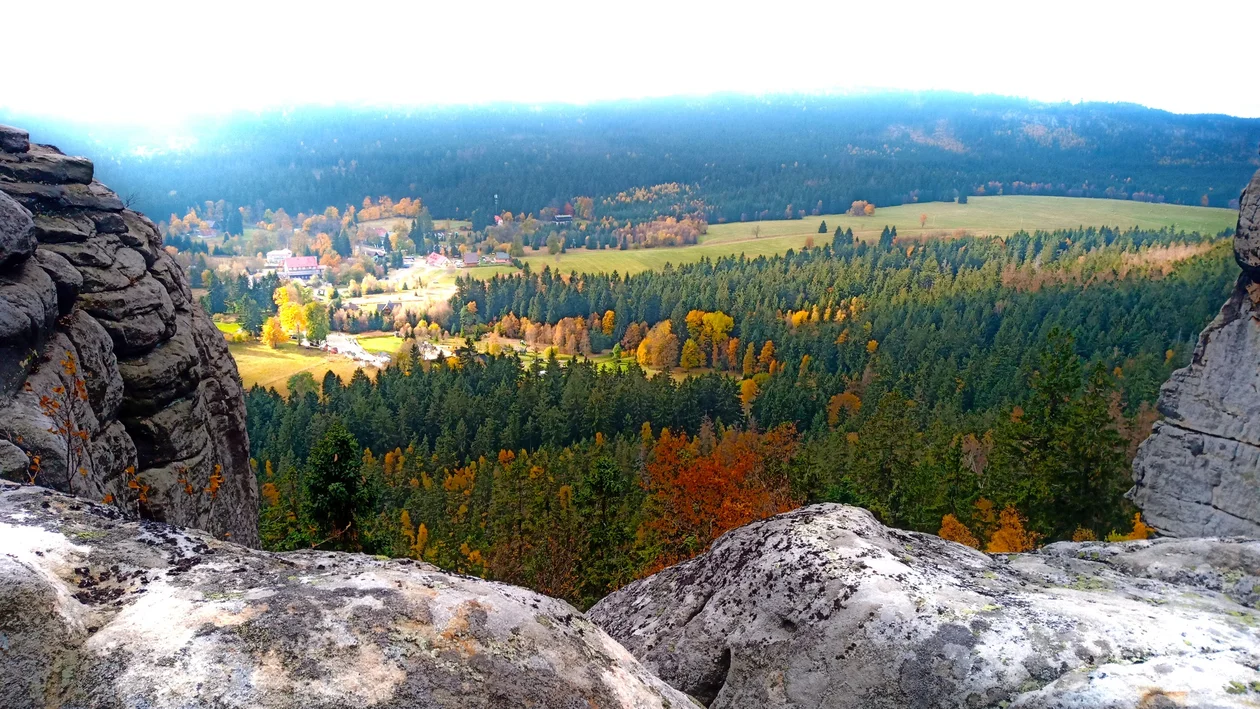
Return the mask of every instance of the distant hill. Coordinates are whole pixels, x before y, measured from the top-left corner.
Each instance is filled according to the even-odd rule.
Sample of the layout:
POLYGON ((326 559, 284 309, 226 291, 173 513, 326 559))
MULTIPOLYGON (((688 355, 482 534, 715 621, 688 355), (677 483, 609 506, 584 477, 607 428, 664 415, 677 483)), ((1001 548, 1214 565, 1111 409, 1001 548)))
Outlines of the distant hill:
POLYGON ((596 213, 631 219, 666 210, 654 201, 603 206, 598 198, 638 187, 674 182, 693 186, 685 204, 668 207, 704 211, 711 222, 764 218, 842 212, 858 198, 884 206, 916 201, 953 200, 957 194, 1031 194, 1100 197, 1230 207, 1257 164, 1260 120, 1216 115, 1181 115, 1125 104, 1045 104, 1010 98, 898 93, 836 97, 721 97, 604 103, 586 106, 498 106, 385 111, 320 108, 236 116, 183 128, 174 150, 153 132, 74 125, 0 114, 0 122, 16 122, 96 161, 100 177, 157 218, 212 199, 310 212, 332 204, 359 204, 365 195, 420 196, 436 216, 471 219, 478 228, 497 210, 534 212, 584 196, 596 197, 596 213))

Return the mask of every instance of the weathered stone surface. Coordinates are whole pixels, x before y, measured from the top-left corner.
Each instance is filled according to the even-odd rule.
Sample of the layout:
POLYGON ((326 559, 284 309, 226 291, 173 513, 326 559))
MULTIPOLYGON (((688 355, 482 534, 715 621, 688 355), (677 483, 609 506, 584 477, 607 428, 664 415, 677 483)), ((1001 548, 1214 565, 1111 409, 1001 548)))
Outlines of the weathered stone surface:
POLYGON ((295 708, 374 707, 680 709, 697 705, 647 672, 633 657, 569 605, 520 588, 444 573, 426 564, 314 551, 272 555, 156 523, 123 522, 115 510, 35 488, 0 487, 0 609, 6 644, 0 647, 0 705, 8 709, 118 707, 178 708, 199 706, 295 708))
POLYGON ((173 335, 175 326, 175 311, 166 290, 154 279, 146 274, 143 278, 121 289, 81 294, 80 304, 89 313, 97 318, 114 339, 116 351, 122 356, 143 353, 173 335))
POLYGON ((137 281, 146 274, 147 264, 142 254, 126 246, 118 235, 102 234, 81 243, 70 242, 45 244, 41 248, 60 254, 78 269, 83 279, 82 290, 85 294, 124 289, 137 281))
POLYGON ((0 191, 4 191, 32 211, 82 209, 109 211, 120 211, 125 207, 118 197, 98 182, 93 182, 87 185, 74 183, 62 185, 55 185, 27 182, 12 182, 0 180, 0 191))
POLYGON ((55 286, 59 311, 61 315, 68 315, 72 310, 84 281, 82 274, 76 269, 61 255, 46 249, 38 249, 35 254, 35 262, 49 275, 55 286))
MULTIPOLYGON (((151 492, 147 504, 127 508, 128 513, 196 527, 247 545, 258 545, 256 480, 249 465, 243 396, 234 362, 208 316, 195 304, 182 270, 162 249, 161 235, 149 219, 124 208, 118 197, 92 178, 90 162, 65 156, 53 146, 27 145, 25 133, 0 131, 14 149, 0 154, 0 375, 0 440, 28 459, 39 458, 45 465, 38 482, 93 499, 128 495, 131 474, 151 492), (76 377, 86 387, 86 401, 74 400, 75 426, 86 435, 72 463, 87 462, 85 476, 69 476, 65 441, 47 433, 52 424, 40 409, 39 397, 76 389, 76 377), (213 500, 189 500, 186 489, 204 490, 216 472, 223 480, 213 500), (62 371, 69 353, 80 373, 73 378, 62 371)), ((0 475, 21 478, 21 470, 5 468, 0 475)))
POLYGON ((145 354, 119 362, 119 369, 128 393, 123 415, 133 417, 153 415, 176 400, 187 397, 196 391, 202 378, 201 359, 195 343, 191 316, 181 315, 178 319, 178 327, 175 335, 145 354))
POLYGON ((1260 281, 1260 171, 1257 171, 1241 195, 1239 217, 1235 234, 1234 247, 1236 260, 1253 281, 1260 281))
POLYGON ((1135 486, 1129 495, 1143 511, 1145 519, 1163 534, 1180 537, 1239 534, 1260 537, 1260 366, 1260 314, 1248 290, 1252 282, 1244 274, 1215 320, 1202 332, 1189 366, 1174 373, 1162 388, 1158 406, 1165 418, 1142 445, 1133 463, 1135 486))
POLYGON ((0 192, 0 270, 28 257, 33 253, 36 241, 30 212, 4 193, 0 192))
POLYGON ((92 220, 83 214, 35 214, 34 220, 35 226, 35 235, 38 241, 43 244, 48 244, 68 242, 82 242, 92 237, 95 232, 92 220))
POLYGON ((29 136, 27 131, 11 126, 0 124, 0 151, 10 153, 23 153, 30 149, 29 136))
POLYGON ((43 146, 32 146, 28 153, 12 153, 0 152, 0 177, 19 182, 40 182, 52 184, 65 184, 69 183, 90 184, 93 178, 93 164, 85 158, 67 156, 54 149, 43 146))
POLYGON ((720 538, 707 553, 620 589, 593 607, 587 615, 664 680, 716 708, 741 707, 1151 707, 1150 697, 1178 697, 1176 706, 1251 707, 1260 694, 1232 695, 1232 683, 1260 682, 1260 611, 1256 610, 1260 573, 1260 540, 1158 540, 1120 544, 1060 543, 1033 554, 990 556, 933 536, 884 528, 865 510, 839 505, 816 505, 743 527, 720 538))
POLYGON ((0 401, 17 390, 28 372, 35 363, 54 326, 58 311, 55 285, 45 271, 29 259, 0 272, 0 401))

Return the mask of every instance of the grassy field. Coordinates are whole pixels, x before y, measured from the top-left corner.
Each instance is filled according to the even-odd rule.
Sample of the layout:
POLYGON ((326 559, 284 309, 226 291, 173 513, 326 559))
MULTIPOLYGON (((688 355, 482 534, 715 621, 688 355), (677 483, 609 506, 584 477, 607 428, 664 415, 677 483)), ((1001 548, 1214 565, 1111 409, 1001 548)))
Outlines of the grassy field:
POLYGON ((397 353, 404 341, 402 338, 397 337, 392 333, 373 332, 359 335, 356 338, 364 349, 369 352, 393 355, 397 353))
POLYGON ((241 327, 238 323, 234 323, 215 321, 216 327, 222 332, 227 335, 233 335, 241 331, 241 327))
MULTIPOLYGON (((1179 230, 1215 233, 1234 226, 1238 216, 1234 210, 1099 199, 1022 196, 971 197, 968 204, 934 202, 877 209, 873 216, 822 215, 802 219, 711 225, 699 244, 683 247, 620 251, 575 249, 556 257, 542 252, 524 257, 535 272, 548 265, 561 271, 635 273, 646 270, 658 270, 668 263, 678 264, 742 253, 750 258, 801 248, 812 235, 820 246, 829 242, 835 227, 853 228, 856 237, 869 241, 877 239, 884 226, 896 226, 899 237, 947 238, 961 229, 969 234, 1006 236, 1022 229, 1027 231, 1092 226, 1137 227, 1155 229, 1174 225, 1179 230), (827 221, 827 235, 817 233, 821 221, 827 221), (920 214, 928 218, 921 228, 920 214)), ((469 272, 482 278, 492 275, 488 269, 474 269, 469 272)))
POLYGON ((320 350, 303 348, 293 344, 285 344, 273 349, 259 342, 243 343, 229 343, 229 349, 236 360, 243 384, 247 389, 258 383, 267 388, 274 388, 283 394, 287 394, 287 381, 291 375, 308 370, 319 383, 327 371, 333 371, 347 381, 360 365, 342 356, 329 354, 320 350))

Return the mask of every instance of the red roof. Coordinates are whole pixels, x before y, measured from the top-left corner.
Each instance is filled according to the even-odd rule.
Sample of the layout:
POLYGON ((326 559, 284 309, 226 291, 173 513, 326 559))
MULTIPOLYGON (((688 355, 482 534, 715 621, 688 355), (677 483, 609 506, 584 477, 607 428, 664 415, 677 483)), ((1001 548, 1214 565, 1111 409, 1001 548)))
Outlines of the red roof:
POLYGON ((284 260, 284 268, 287 270, 313 269, 318 268, 318 259, 313 256, 306 256, 304 257, 292 257, 284 260))

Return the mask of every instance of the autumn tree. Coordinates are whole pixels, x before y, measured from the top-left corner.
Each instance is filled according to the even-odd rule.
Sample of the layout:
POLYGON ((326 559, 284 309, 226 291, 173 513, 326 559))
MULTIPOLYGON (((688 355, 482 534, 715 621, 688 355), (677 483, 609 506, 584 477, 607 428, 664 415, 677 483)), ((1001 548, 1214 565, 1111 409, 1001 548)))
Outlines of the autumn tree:
POLYGON ((279 318, 274 316, 266 319, 263 325, 262 332, 262 340, 265 344, 274 349, 281 344, 288 342, 289 338, 289 334, 281 324, 279 318))
POLYGON ((980 543, 967 527, 953 514, 947 514, 942 518, 941 527, 937 534, 943 539, 956 542, 975 549, 979 549, 980 543))
POLYGON ((688 370, 705 365, 705 357, 703 352, 695 340, 688 338, 684 344, 681 351, 680 365, 684 370, 688 370))
POLYGON ((757 360, 760 371, 768 371, 771 365, 775 360, 775 347, 772 341, 767 340, 762 347, 757 360))

